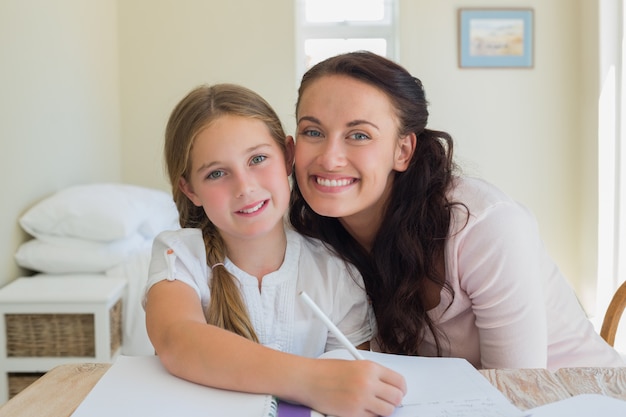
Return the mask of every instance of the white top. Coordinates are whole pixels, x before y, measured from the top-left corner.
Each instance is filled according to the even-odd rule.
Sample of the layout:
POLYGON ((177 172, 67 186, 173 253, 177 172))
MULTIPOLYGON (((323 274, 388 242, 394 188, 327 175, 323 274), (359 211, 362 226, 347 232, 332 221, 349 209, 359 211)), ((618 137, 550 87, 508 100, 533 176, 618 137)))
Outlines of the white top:
MULTIPOLYGON (((224 263, 227 270, 239 280, 243 297, 256 333, 262 344, 278 350, 310 357, 317 357, 325 351, 342 348, 341 344, 297 294, 304 290, 355 346, 370 340, 373 332, 371 308, 365 293, 361 276, 354 267, 348 265, 335 256, 319 241, 306 238, 291 230, 286 230, 287 244, 284 262, 278 270, 263 277, 260 292, 257 278, 241 270, 227 258, 224 263)), ((146 293, 151 286, 162 280, 179 280, 194 288, 205 311, 210 299, 209 282, 211 278, 211 269, 207 266, 204 243, 199 229, 186 228, 174 231, 166 231, 157 236, 154 242, 146 293), (173 254, 168 254, 169 249, 173 250, 173 254)))
MULTIPOLYGON (((463 207, 455 206, 451 233, 445 249, 446 279, 454 291, 454 299, 451 305, 448 293, 443 290, 440 304, 428 313, 448 338, 445 356, 464 357, 478 368, 547 368, 553 370, 563 367, 592 366, 626 366, 619 354, 604 341, 595 330, 582 309, 574 292, 544 247, 534 216, 525 208, 488 183, 477 179, 459 178, 449 198, 453 201, 465 203, 471 214, 468 220, 463 207)), ((433 355, 434 343, 424 347, 423 354, 433 355)), ((426 339, 432 342, 432 335, 428 334, 426 339)))

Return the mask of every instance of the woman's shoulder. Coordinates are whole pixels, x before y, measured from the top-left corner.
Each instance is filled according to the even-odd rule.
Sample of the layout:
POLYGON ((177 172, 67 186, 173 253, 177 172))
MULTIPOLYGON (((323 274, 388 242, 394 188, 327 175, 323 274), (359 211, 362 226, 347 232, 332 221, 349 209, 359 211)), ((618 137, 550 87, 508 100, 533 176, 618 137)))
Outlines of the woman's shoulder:
POLYGON ((472 207, 478 208, 504 202, 509 203, 516 203, 513 199, 503 191, 495 185, 483 179, 475 177, 464 177, 455 177, 452 187, 449 193, 449 200, 453 202, 460 202, 471 208, 472 207))
POLYGON ((456 203, 453 207, 453 212, 458 216, 461 223, 465 223, 469 212, 469 217, 468 221, 471 223, 479 219, 485 220, 487 217, 497 222, 497 219, 509 221, 516 218, 524 222, 530 221, 534 217, 528 208, 521 204, 495 185, 483 179, 472 177, 458 177, 454 179, 453 185, 448 194, 448 198, 451 203, 456 203))

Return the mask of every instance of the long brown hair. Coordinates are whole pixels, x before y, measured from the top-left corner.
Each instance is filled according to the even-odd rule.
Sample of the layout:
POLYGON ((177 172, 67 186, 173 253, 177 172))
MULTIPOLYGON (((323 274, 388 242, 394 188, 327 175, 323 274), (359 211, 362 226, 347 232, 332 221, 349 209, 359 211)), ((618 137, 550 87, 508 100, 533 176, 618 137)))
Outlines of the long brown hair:
MULTIPOLYGON (((201 229, 206 249, 206 260, 209 267, 224 262, 226 254, 225 244, 218 230, 205 214, 203 207, 196 207, 182 191, 179 185, 182 178, 188 183, 191 166, 190 156, 196 136, 213 121, 224 115, 233 115, 257 119, 265 123, 272 137, 285 153, 286 149, 285 135, 279 118, 270 105, 256 93, 244 87, 232 84, 218 84, 210 86, 201 86, 194 89, 185 96, 173 110, 167 124, 165 135, 164 157, 173 195, 179 214, 180 227, 201 229)), ((250 320, 247 309, 243 301, 237 280, 221 264, 213 267, 210 285, 211 293, 209 305, 205 313, 208 323, 218 326, 257 342, 258 339, 250 320)))
POLYGON ((328 75, 341 75, 353 78, 373 86, 386 94, 394 107, 398 121, 398 137, 414 132, 417 138, 414 154, 407 170, 395 173, 391 194, 382 223, 378 231, 372 248, 369 253, 350 235, 337 218, 319 216, 304 199, 295 178, 292 190, 290 220, 296 230, 306 235, 318 238, 327 243, 341 256, 355 265, 362 274, 378 323, 377 341, 382 350, 395 353, 416 354, 428 328, 435 338, 438 355, 442 354, 441 335, 427 313, 424 287, 427 280, 442 286, 454 296, 452 289, 445 282, 444 272, 439 267, 443 258, 446 239, 449 229, 451 204, 445 194, 452 184, 454 165, 452 157, 453 143, 448 133, 427 129, 428 111, 422 83, 401 66, 385 58, 369 52, 353 52, 330 58, 315 65, 302 78, 296 112, 303 93, 315 80, 328 75))

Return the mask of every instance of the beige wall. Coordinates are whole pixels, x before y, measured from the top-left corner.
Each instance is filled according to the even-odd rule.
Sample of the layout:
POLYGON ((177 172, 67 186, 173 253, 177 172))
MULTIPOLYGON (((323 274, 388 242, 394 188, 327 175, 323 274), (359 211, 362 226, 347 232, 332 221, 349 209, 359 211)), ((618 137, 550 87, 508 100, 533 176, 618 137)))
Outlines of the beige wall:
POLYGON ((0 286, 22 274, 12 258, 18 246, 26 237, 17 224, 18 217, 35 202, 61 188, 78 183, 98 181, 117 181, 121 179, 119 89, 117 37, 117 8, 115 2, 108 1, 64 0, 1 0, 0 5, 0 191, 0 286))
MULTIPOLYGON (((1 53, 14 61, 25 53, 38 59, 37 71, 24 62, 0 82, 10 84, 10 95, 0 99, 4 108, 10 108, 12 131, 1 125, 3 149, 10 145, 12 156, 4 156, 2 191, 9 196, 10 210, 3 209, 0 267, 11 280, 17 274, 11 257, 22 237, 15 220, 23 209, 48 192, 73 182, 122 177, 125 182, 165 189, 170 188, 163 173, 161 150, 164 125, 173 106, 189 90, 200 83, 237 82, 261 92, 276 109, 291 134, 295 99, 294 0, 234 1, 181 0, 177 1, 126 0, 117 2, 54 1, 35 20, 27 6, 16 0, 0 6, 1 53), (79 129, 40 129, 22 121, 26 110, 13 104, 24 100, 23 88, 52 107, 38 117, 80 119, 79 129), (49 146, 42 137, 63 143, 50 148, 45 157, 34 157, 33 147, 49 146), (90 140, 85 158, 70 157, 75 145, 90 140), (48 84, 50 64, 65 84, 48 84), (51 43, 70 30, 77 32, 68 43, 51 43), (84 80, 65 74, 80 63, 84 80), (13 182, 6 173, 21 172, 13 182), (42 84, 46 90, 33 87, 34 83, 42 84), (37 168, 24 169, 33 162, 37 168), (116 50, 114 37, 120 41, 116 50), (116 105, 118 87, 120 104, 116 105), (28 187, 17 185, 22 180, 28 187)), ((579 290, 595 280, 596 246, 596 152, 595 77, 596 0, 525 0, 514 5, 535 10, 535 65, 533 69, 459 69, 457 65, 457 7, 502 7, 502 1, 400 0, 400 62, 424 82, 431 107, 431 127, 449 131, 455 137, 458 160, 466 173, 485 177, 531 208, 537 216, 547 247, 579 290)))
POLYGON ((124 179, 130 182, 169 189, 162 162, 163 131, 169 114, 177 102, 192 88, 203 83, 232 82, 242 84, 258 92, 270 102, 286 124, 294 119, 295 85, 294 0, 275 0, 253 1, 248 0, 218 1, 195 0, 173 1, 132 0, 119 2, 120 20, 120 48, 122 107, 122 162, 124 179))

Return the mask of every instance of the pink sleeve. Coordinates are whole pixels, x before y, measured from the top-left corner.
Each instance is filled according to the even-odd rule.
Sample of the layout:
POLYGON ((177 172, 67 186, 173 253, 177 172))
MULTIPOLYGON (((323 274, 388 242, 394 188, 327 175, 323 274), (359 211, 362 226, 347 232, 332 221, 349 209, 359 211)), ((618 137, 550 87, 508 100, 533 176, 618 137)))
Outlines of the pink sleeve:
POLYGON ((466 292, 471 301, 479 336, 481 363, 484 368, 545 368, 547 364, 547 328, 544 298, 542 286, 541 255, 543 247, 535 220, 524 208, 511 202, 499 202, 473 217, 457 237, 458 241, 457 256, 460 289, 466 292))

